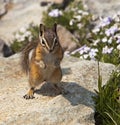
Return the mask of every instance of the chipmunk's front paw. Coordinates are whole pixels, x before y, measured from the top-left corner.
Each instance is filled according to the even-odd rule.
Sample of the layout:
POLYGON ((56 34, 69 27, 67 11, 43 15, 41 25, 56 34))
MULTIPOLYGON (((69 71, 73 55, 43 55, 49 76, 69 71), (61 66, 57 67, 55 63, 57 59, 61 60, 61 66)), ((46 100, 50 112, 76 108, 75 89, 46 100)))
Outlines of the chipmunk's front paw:
POLYGON ((46 65, 45 64, 41 59, 40 61, 36 61, 36 64, 39 65, 40 68, 45 69, 46 65))
POLYGON ((31 99, 35 98, 33 95, 29 95, 27 94, 23 96, 25 99, 31 99))
POLYGON ((41 60, 39 63, 39 66, 44 69, 46 67, 45 63, 41 60))

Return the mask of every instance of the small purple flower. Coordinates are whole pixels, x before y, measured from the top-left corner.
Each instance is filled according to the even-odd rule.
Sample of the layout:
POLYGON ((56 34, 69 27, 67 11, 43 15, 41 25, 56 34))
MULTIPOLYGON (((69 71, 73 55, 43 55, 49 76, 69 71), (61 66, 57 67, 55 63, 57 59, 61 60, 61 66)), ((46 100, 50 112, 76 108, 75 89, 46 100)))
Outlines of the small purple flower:
POLYGON ((106 17, 102 19, 103 18, 100 18, 101 20, 100 27, 103 27, 109 25, 111 23, 113 19, 110 17, 106 17))
POLYGON ((54 9, 48 13, 49 16, 54 17, 58 17, 62 15, 62 11, 61 11, 58 9, 54 9))
POLYGON ((97 55, 98 49, 91 49, 89 53, 89 58, 90 56, 91 60, 95 60, 95 56, 97 55))
POLYGON ((120 38, 118 38, 116 42, 116 43, 120 44, 120 38))
POLYGON ((72 52, 70 53, 73 54, 74 54, 81 51, 82 50, 82 46, 81 48, 79 48, 75 50, 72 52))
POLYGON ((111 33, 110 29, 109 29, 105 31, 106 36, 110 36, 111 34, 111 33))
POLYGON ((76 54, 74 53, 79 52, 81 55, 88 52, 90 49, 90 48, 85 45, 81 47, 72 52, 71 54, 76 54))
POLYGON ((102 51, 103 54, 110 54, 112 52, 113 48, 114 47, 108 48, 108 46, 105 46, 102 51))
POLYGON ((110 28, 112 36, 113 34, 114 36, 114 32, 115 34, 118 30, 118 27, 116 26, 114 26, 110 28))
POLYGON ((86 54, 90 49, 89 47, 85 46, 83 49, 86 54))
POLYGON ((114 37, 115 40, 116 38, 116 43, 118 43, 119 45, 120 41, 120 33, 117 33, 114 37))
POLYGON ((118 28, 116 24, 115 26, 113 26, 109 29, 106 30, 105 33, 107 36, 114 35, 118 30, 118 28))

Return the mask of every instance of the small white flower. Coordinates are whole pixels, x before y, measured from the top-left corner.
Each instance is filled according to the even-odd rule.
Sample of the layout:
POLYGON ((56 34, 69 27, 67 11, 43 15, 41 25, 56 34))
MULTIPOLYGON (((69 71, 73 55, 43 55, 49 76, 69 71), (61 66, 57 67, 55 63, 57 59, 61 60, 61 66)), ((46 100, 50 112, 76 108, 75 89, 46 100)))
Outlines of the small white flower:
POLYGON ((74 19, 71 19, 69 23, 69 24, 71 27, 74 23, 74 19))
POLYGON ((87 10, 88 10, 88 6, 85 4, 83 4, 84 9, 87 10))
POLYGON ((107 41, 107 37, 104 37, 102 40, 103 43, 106 43, 107 41))
POLYGON ((19 40, 21 36, 19 35, 21 34, 16 33, 15 35, 15 39, 19 40))
POLYGON ((22 37, 18 40, 20 41, 24 41, 25 39, 25 37, 21 36, 22 37))
POLYGON ((120 43, 117 47, 118 50, 120 50, 120 43))
POLYGON ((26 28, 25 27, 21 27, 23 28, 19 28, 21 29, 19 30, 21 33, 25 33, 26 32, 26 28))
POLYGON ((24 35, 27 37, 31 35, 31 32, 30 31, 26 31, 24 35))
POLYGON ((90 13, 86 12, 81 13, 86 16, 89 15, 89 14, 90 13))
POLYGON ((100 28, 96 28, 91 31, 94 33, 96 33, 100 31, 100 28))
POLYGON ((115 21, 116 22, 120 22, 120 18, 117 14, 113 16, 113 18, 115 21))
POLYGON ((83 57, 85 59, 87 59, 89 55, 88 54, 84 54, 83 57))
POLYGON ((80 30, 83 26, 81 23, 78 23, 77 25, 80 30))
POLYGON ((80 56, 80 59, 83 60, 84 59, 83 56, 80 56))
POLYGON ((79 21, 81 21, 82 17, 79 15, 73 17, 79 21))
POLYGON ((31 41, 32 41, 33 36, 29 36, 28 40, 31 41))
POLYGON ((64 54, 66 56, 70 56, 70 51, 65 51, 64 54))
POLYGON ((108 41, 109 44, 111 44, 113 40, 113 38, 111 36, 108 41))
POLYGON ((58 9, 54 9, 48 13, 49 16, 54 17, 58 17, 62 15, 62 11, 61 11, 58 9))
POLYGON ((82 10, 78 10, 78 13, 81 14, 85 11, 82 10))
POLYGON ((100 41, 100 39, 98 39, 94 41, 93 45, 96 46, 100 41))

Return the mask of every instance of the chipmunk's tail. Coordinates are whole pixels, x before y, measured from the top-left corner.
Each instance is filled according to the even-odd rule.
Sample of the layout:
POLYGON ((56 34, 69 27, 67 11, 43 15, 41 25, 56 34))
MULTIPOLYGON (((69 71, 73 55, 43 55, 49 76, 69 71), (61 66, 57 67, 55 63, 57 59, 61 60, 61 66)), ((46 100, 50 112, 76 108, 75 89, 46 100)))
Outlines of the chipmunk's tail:
POLYGON ((22 68, 24 72, 28 73, 29 69, 29 65, 30 57, 29 59, 30 53, 30 52, 36 48, 38 44, 38 41, 33 41, 28 43, 27 42, 27 46, 26 44, 25 46, 22 50, 21 63, 22 68))

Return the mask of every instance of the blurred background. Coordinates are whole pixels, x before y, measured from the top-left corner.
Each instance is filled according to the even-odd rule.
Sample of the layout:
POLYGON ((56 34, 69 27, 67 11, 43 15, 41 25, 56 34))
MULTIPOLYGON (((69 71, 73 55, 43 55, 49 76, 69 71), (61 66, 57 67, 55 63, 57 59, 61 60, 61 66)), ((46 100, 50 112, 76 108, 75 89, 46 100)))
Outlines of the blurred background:
POLYGON ((61 44, 66 55, 78 57, 82 59, 95 60, 99 60, 103 62, 107 62, 112 63, 116 65, 119 63, 119 58, 115 58, 114 61, 111 61, 111 58, 115 57, 119 57, 120 39, 120 7, 119 9, 120 4, 119 0, 61 0, 5 0, 0 0, 0 55, 6 57, 7 57, 15 53, 20 52, 21 48, 28 42, 38 39, 39 28, 39 24, 42 23, 46 26, 51 27, 56 21, 58 24, 58 33, 61 44))

